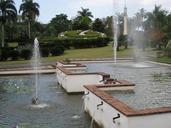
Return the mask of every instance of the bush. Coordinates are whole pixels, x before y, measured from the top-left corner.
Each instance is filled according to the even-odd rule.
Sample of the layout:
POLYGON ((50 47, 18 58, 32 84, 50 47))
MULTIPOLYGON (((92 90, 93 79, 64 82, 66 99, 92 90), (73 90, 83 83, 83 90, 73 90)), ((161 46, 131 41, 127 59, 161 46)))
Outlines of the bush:
POLYGON ((53 47, 50 51, 50 52, 52 55, 53 56, 58 56, 63 54, 64 52, 64 47, 62 46, 57 46, 53 47))
POLYGON ((30 59, 32 54, 31 50, 29 49, 23 49, 21 52, 21 57, 25 59, 26 60, 30 59))
POLYGON ((45 47, 40 49, 41 52, 41 56, 44 57, 48 57, 49 55, 49 49, 45 47))
POLYGON ((170 58, 171 56, 171 40, 170 40, 167 45, 166 48, 166 53, 170 58))
POLYGON ((9 54, 10 48, 6 47, 2 48, 1 49, 1 55, 0 60, 3 61, 7 60, 9 56, 9 54))
POLYGON ((9 53, 9 57, 13 58, 11 59, 13 60, 17 60, 19 57, 19 51, 15 50, 10 50, 9 53))

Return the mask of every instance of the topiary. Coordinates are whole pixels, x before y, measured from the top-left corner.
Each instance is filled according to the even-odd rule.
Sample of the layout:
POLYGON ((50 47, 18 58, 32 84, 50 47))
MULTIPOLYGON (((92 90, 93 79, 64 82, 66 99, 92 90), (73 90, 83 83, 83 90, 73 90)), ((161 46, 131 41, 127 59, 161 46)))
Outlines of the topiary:
POLYGON ((29 49, 24 49, 20 52, 22 53, 20 54, 22 58, 24 58, 26 60, 30 59, 32 54, 31 50, 29 49))

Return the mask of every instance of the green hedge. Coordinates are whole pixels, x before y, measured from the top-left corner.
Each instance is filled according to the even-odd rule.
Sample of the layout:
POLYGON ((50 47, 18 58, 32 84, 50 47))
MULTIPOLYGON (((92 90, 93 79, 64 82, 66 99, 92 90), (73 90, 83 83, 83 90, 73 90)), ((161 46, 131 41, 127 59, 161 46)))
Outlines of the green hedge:
POLYGON ((47 38, 45 39, 43 39, 39 42, 41 42, 41 47, 48 47, 48 48, 56 46, 60 46, 62 45, 65 49, 76 48, 74 49, 85 48, 91 48, 100 47, 107 46, 110 40, 110 39, 106 37, 106 38, 99 37, 97 38, 63 38, 65 39, 53 38, 48 40, 47 38))
POLYGON ((9 50, 9 58, 10 56, 12 60, 18 60, 18 59, 20 55, 19 51, 15 50, 11 50, 10 52, 9 50))
POLYGON ((18 58, 17 55, 18 57, 18 52, 16 53, 16 52, 13 48, 5 47, 3 48, 1 48, 0 51, 0 59, 1 61, 5 61, 6 60, 10 57, 13 59, 15 59, 15 56, 16 55, 16 58, 18 58), (13 54, 15 54, 14 56, 13 54))
POLYGON ((21 52, 20 56, 26 60, 29 60, 30 59, 32 55, 32 51, 29 49, 23 49, 21 52))
POLYGON ((54 46, 56 47, 52 47, 50 51, 51 55, 54 56, 58 56, 63 54, 64 52, 64 47, 62 46, 54 46))
POLYGON ((45 48, 47 47, 43 48, 40 48, 41 56, 44 57, 48 57, 50 53, 49 48, 45 48))

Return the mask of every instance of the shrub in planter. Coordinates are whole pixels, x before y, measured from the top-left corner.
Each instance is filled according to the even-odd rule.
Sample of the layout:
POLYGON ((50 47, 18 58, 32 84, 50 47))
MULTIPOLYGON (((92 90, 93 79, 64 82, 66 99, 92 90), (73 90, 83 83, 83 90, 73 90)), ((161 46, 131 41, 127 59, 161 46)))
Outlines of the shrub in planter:
POLYGON ((64 53, 64 47, 62 46, 57 46, 53 47, 50 51, 50 52, 52 55, 53 56, 58 56, 64 53))
POLYGON ((166 48, 166 52, 169 57, 171 57, 171 40, 170 40, 167 45, 166 48))
POLYGON ((25 59, 26 60, 30 59, 32 54, 31 50, 29 49, 23 49, 21 52, 21 57, 25 59))
POLYGON ((41 56, 44 57, 48 57, 49 55, 49 49, 47 48, 42 48, 40 49, 41 53, 41 56))
POLYGON ((19 51, 15 50, 10 50, 9 52, 9 56, 13 59, 11 60, 17 60, 19 57, 19 51))

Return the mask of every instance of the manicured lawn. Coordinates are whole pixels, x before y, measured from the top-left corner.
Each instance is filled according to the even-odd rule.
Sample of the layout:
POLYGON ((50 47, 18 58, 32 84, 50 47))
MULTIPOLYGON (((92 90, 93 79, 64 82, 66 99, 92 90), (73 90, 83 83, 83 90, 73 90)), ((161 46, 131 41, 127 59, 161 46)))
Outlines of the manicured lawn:
POLYGON ((165 57, 155 58, 155 61, 163 63, 166 63, 171 64, 171 57, 163 56, 165 57))
MULTIPOLYGON (((67 58, 70 59, 81 59, 88 58, 86 59, 102 58, 111 58, 113 57, 113 53, 112 46, 111 44, 105 47, 97 48, 80 49, 66 50, 64 54, 60 56, 50 57, 42 58, 42 62, 54 62, 58 60, 63 60, 67 58)), ((122 48, 121 49, 118 53, 117 53, 119 58, 130 57, 132 56, 132 49, 126 49, 126 50, 122 48)), ((0 62, 0 65, 11 64, 23 64, 30 63, 30 61, 26 60, 27 61, 23 60, 19 60, 21 61, 14 61, 0 62)))
POLYGON ((16 42, 12 42, 14 43, 8 43, 8 46, 11 47, 17 47, 18 45, 18 43, 16 42))
MULTIPOLYGON (((113 58, 113 53, 112 46, 111 44, 105 47, 97 48, 78 49, 76 49, 66 50, 64 54, 60 56, 48 57, 42 58, 42 62, 56 62, 57 60, 72 59, 87 59, 104 58, 113 58)), ((121 48, 119 52, 117 52, 117 57, 120 58, 128 58, 132 57, 132 48, 127 49, 121 48)), ((22 60, 18 61, 12 61, 0 62, 0 66, 3 65, 3 66, 7 65, 24 64, 30 64, 30 60, 22 60)), ((171 58, 167 57, 162 57, 158 58, 155 58, 151 60, 163 63, 167 63, 171 64, 171 58)), ((152 55, 151 51, 148 55, 152 55)))
MULTIPOLYGON (((111 58, 113 57, 113 53, 112 46, 111 44, 105 47, 97 48, 80 49, 66 50, 64 54, 65 55, 55 57, 51 57, 43 58, 43 61, 53 61, 67 59, 84 59, 88 58, 86 59, 101 58, 111 58)), ((132 49, 126 49, 128 50, 122 49, 117 53, 119 58, 122 57, 120 58, 127 57, 131 57, 132 55, 132 49)))

